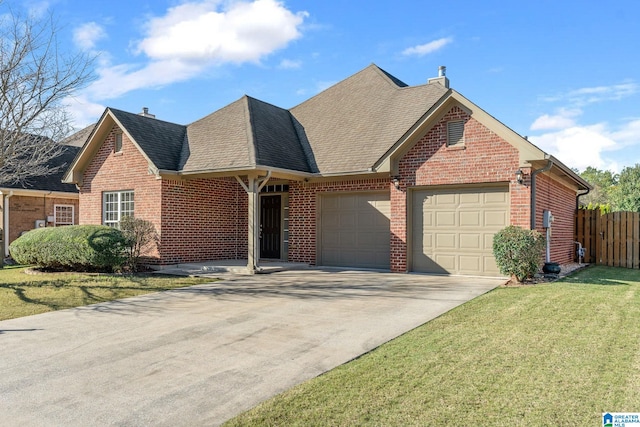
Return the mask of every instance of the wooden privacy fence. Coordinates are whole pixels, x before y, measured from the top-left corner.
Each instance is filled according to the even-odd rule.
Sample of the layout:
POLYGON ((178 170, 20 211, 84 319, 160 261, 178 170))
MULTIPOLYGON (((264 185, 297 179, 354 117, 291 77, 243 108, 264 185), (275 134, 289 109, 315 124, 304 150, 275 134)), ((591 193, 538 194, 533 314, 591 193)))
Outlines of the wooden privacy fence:
POLYGON ((577 210, 575 218, 575 241, 580 242, 585 249, 585 255, 582 262, 630 268, 640 268, 640 212, 617 212, 601 215, 599 210, 577 210))

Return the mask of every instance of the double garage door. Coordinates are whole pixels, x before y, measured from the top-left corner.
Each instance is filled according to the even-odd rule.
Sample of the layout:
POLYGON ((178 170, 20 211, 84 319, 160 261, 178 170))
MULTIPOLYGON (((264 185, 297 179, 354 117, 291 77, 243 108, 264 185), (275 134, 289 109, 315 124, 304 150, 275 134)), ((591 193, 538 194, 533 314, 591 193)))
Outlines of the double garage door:
POLYGON ((413 191, 412 198, 411 225, 411 238, 412 270, 419 272, 470 275, 500 276, 492 253, 493 235, 509 224, 509 195, 507 186, 499 187, 485 187, 451 188, 413 191))
MULTIPOLYGON (((409 262, 412 271, 431 273, 494 276, 500 276, 492 252, 493 235, 509 224, 509 195, 507 186, 460 187, 414 190, 409 193, 411 209, 408 227, 410 245, 409 262)), ((318 265, 386 269, 390 268, 390 208, 389 193, 376 193, 329 194, 320 196, 318 247, 318 265)))

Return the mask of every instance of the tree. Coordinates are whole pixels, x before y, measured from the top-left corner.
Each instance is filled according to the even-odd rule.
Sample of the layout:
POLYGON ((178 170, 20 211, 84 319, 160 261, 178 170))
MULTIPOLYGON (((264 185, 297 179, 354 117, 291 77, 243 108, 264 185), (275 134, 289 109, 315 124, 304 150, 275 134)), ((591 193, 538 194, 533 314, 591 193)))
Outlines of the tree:
POLYGON ((580 176, 588 182, 594 187, 587 195, 581 196, 580 201, 581 205, 586 205, 605 206, 611 203, 612 193, 614 190, 618 180, 618 175, 608 170, 601 170, 590 166, 580 173, 580 176))
POLYGON ((83 53, 67 54, 59 50, 58 31, 53 17, 49 15, 45 18, 36 18, 15 12, 6 2, 0 0, 0 184, 24 182, 31 177, 48 175, 56 172, 60 167, 52 167, 48 161, 61 155, 63 147, 59 142, 71 131, 71 119, 62 101, 87 84, 93 77, 91 69, 92 59, 83 53))
POLYGON ((640 212, 640 164, 637 164, 632 167, 625 167, 620 174, 618 184, 612 194, 612 204, 615 211, 627 211, 640 212))
POLYGON ((127 264, 131 271, 139 271, 141 256, 149 253, 155 249, 158 242, 158 235, 154 225, 149 221, 131 216, 126 216, 120 222, 120 228, 125 238, 127 250, 127 264))

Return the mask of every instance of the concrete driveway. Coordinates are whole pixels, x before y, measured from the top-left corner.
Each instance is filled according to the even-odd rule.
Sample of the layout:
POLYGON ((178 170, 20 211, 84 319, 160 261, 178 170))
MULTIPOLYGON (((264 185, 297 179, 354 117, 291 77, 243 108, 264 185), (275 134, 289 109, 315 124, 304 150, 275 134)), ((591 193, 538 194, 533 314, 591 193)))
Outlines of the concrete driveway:
POLYGON ((224 281, 95 305, 0 322, 0 425, 40 426, 159 425, 216 425, 295 385, 336 367, 378 346, 499 285, 500 279, 469 278, 345 271, 310 270, 266 275, 227 277, 224 281))

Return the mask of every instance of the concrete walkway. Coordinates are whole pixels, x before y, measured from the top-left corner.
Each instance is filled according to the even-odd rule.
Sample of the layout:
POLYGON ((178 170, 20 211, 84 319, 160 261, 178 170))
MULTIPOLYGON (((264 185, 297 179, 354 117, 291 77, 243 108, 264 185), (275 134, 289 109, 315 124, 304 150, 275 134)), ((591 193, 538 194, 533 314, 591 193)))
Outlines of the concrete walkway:
POLYGON ((181 426, 216 425, 295 385, 340 365, 502 283, 500 279, 469 278, 344 271, 340 272, 309 270, 250 276, 235 276, 215 283, 0 322, 0 425, 41 426, 87 426, 118 425, 181 426))

